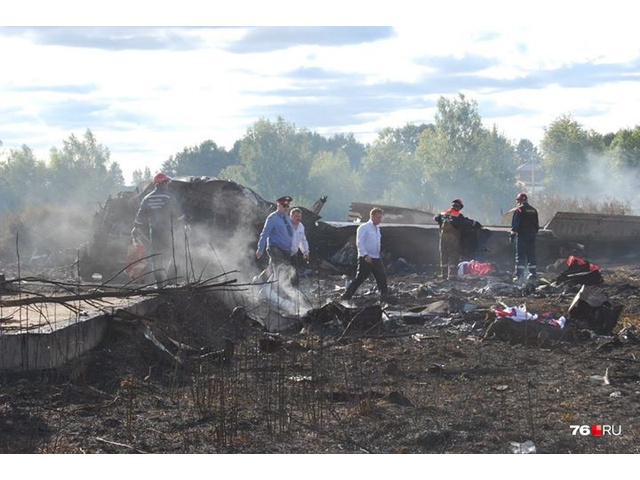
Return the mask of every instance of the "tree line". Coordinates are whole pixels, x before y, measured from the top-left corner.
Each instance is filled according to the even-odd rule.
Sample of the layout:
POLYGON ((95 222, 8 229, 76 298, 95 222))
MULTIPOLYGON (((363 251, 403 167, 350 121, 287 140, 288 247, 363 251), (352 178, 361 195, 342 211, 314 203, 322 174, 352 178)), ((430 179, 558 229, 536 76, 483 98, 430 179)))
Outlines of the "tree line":
MULTIPOLYGON (((309 206, 323 195, 329 199, 322 212, 324 219, 344 220, 352 200, 436 211, 448 205, 452 198, 464 198, 467 212, 483 223, 499 223, 501 215, 513 206, 518 187, 516 183, 517 166, 535 163, 544 175, 545 194, 635 203, 637 196, 635 185, 640 159, 640 126, 603 134, 586 129, 569 115, 559 117, 546 127, 539 148, 525 138, 514 144, 495 127, 484 127, 475 101, 461 94, 453 98, 439 98, 434 123, 383 129, 371 144, 362 144, 350 133, 326 137, 280 118, 275 120, 259 119, 244 134, 229 151, 210 140, 188 147, 168 158, 161 167, 169 175, 208 175, 233 180, 253 189, 269 201, 286 194, 294 197, 294 203, 309 206)), ((0 160, 0 198, 3 208, 12 210, 40 203, 100 202, 122 189, 124 181, 119 164, 110 160, 110 152, 87 130, 82 140, 71 135, 61 149, 52 148, 48 162, 36 158, 27 146, 7 152, 0 160)), ((134 182, 149 181, 152 173, 147 169, 134 171, 134 182)))
POLYGON ((0 157, 0 212, 15 212, 25 207, 56 204, 63 205, 79 205, 102 202, 110 195, 121 190, 124 184, 123 173, 118 163, 110 161, 110 150, 99 143, 91 131, 87 130, 81 140, 74 135, 63 141, 62 148, 53 147, 50 151, 48 162, 37 158, 28 146, 24 145, 19 149, 11 149, 5 159, 0 157))

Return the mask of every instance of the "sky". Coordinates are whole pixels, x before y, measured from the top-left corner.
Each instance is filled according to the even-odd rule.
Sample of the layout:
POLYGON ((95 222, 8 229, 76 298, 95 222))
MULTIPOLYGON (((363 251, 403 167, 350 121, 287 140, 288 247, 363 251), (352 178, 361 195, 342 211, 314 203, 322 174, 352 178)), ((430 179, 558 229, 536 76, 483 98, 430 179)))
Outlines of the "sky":
POLYGON ((44 161, 52 147, 60 147, 71 134, 81 137, 88 128, 111 153, 111 160, 119 163, 128 181, 134 169, 150 168, 153 174, 172 155, 210 139, 229 150, 259 119, 283 120, 321 134, 353 133, 360 142, 371 143, 382 128, 434 122, 438 98, 454 98, 461 93, 476 103, 486 128, 495 128, 516 144, 523 137, 538 145, 547 127, 560 116, 570 115, 586 128, 605 134, 640 124, 640 36, 628 2, 558 2, 449 1, 445 4, 399 0, 392 2, 352 2, 328 0, 319 3, 279 0, 268 2, 234 2, 217 12, 214 2, 136 2, 75 2, 26 2, 3 13, 0 29, 0 142, 0 159, 25 143, 44 161))

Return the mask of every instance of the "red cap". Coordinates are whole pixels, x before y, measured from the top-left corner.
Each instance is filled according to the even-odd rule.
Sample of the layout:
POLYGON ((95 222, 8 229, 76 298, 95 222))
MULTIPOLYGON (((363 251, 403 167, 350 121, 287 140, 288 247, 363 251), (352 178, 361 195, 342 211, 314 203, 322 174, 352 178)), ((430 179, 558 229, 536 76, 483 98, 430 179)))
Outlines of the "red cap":
POLYGON ((171 178, 164 173, 160 173, 156 174, 153 179, 153 183, 159 184, 171 181, 171 178))

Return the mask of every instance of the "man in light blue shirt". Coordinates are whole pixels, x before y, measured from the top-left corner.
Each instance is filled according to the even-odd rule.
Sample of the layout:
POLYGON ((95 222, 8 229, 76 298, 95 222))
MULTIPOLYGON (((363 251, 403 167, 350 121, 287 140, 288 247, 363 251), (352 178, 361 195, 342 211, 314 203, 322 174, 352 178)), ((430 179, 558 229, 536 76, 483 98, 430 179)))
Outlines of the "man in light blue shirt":
POLYGON ((358 255, 358 261, 356 277, 347 288, 345 292, 341 297, 344 300, 350 300, 358 287, 373 273, 382 299, 387 299, 388 288, 386 275, 383 264, 380 257, 381 249, 381 234, 379 224, 380 224, 384 213, 382 209, 375 207, 370 212, 370 220, 358 227, 357 231, 356 240, 358 255))
POLYGON ((269 258, 269 266, 257 277, 264 281, 272 275, 282 265, 290 265, 291 250, 294 230, 289 217, 290 204, 293 199, 289 196, 283 196, 276 200, 277 210, 269 215, 266 220, 258 241, 256 253, 256 257, 260 259, 266 250, 269 258))

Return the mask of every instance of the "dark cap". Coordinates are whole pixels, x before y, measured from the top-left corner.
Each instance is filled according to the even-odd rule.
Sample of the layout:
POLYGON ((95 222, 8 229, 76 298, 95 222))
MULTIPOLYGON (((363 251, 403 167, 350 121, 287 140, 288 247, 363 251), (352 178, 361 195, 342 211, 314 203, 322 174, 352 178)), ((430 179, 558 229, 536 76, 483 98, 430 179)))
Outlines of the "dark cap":
POLYGON ((285 196, 278 198, 276 201, 277 204, 288 204, 292 202, 292 197, 288 196, 285 196))
POLYGON ((452 201, 452 206, 458 206, 459 210, 460 209, 464 208, 464 205, 461 199, 460 199, 457 198, 452 201))

